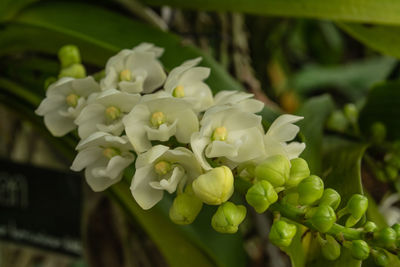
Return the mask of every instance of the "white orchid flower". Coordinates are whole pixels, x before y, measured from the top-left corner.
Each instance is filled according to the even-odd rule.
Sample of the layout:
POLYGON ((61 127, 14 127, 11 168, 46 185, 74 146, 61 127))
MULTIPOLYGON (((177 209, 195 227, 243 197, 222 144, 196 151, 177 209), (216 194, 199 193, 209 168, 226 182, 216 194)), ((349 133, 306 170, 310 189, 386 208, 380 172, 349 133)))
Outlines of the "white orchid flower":
POLYGON ((44 116, 44 122, 49 131, 55 136, 62 136, 75 129, 76 125, 74 121, 90 99, 94 97, 95 93, 100 91, 100 88, 98 84, 92 77, 88 77, 80 79, 65 77, 50 85, 46 93, 46 98, 41 103, 35 112, 39 115, 44 116))
POLYGON ((198 118, 187 102, 181 99, 171 98, 158 98, 143 102, 136 105, 129 114, 123 118, 123 123, 125 127, 125 131, 136 152, 141 153, 146 151, 151 148, 151 140, 167 141, 171 136, 175 136, 179 143, 189 143, 191 134, 197 131, 199 127, 198 118))
POLYGON ((126 168, 134 161, 135 157, 130 151, 132 148, 126 136, 119 137, 103 132, 96 132, 85 139, 80 141, 76 148, 79 152, 74 160, 72 164, 71 169, 75 171, 82 171, 85 167, 85 176, 87 182, 94 192, 102 191, 121 180, 125 168, 126 168))
POLYGON ((254 113, 260 112, 264 107, 264 103, 258 100, 251 98, 255 95, 243 92, 237 91, 228 91, 224 90, 216 94, 214 98, 214 102, 213 106, 221 106, 225 105, 232 106, 242 109, 244 111, 254 113))
POLYGON ((181 98, 189 102, 192 106, 194 110, 198 112, 206 110, 207 108, 211 106, 213 102, 213 98, 211 90, 207 84, 203 82, 210 74, 210 69, 203 67, 195 67, 201 60, 201 58, 197 58, 195 59, 186 61, 181 65, 173 69, 169 74, 166 80, 164 87, 165 91, 174 97, 181 98))
POLYGON ((202 167, 206 170, 213 169, 205 158, 225 158, 237 165, 240 163, 261 157, 265 154, 264 148, 263 137, 264 133, 261 124, 261 117, 252 113, 245 112, 240 109, 232 107, 225 107, 224 109, 210 110, 206 112, 201 122, 201 127, 200 131, 193 134, 191 138, 191 147, 196 157, 199 161, 202 167))
POLYGON ((156 145, 146 152, 139 155, 136 162, 136 171, 132 180, 131 189, 132 194, 138 204, 144 209, 149 209, 159 202, 162 198, 165 191, 172 193, 176 191, 178 185, 195 179, 202 173, 201 168, 196 159, 191 151, 185 148, 181 147, 171 150, 167 147, 162 145, 156 145))
POLYGON ((271 125, 264 137, 264 142, 266 155, 265 158, 275 155, 281 155, 286 156, 289 160, 298 157, 302 153, 305 148, 305 143, 293 142, 287 143, 292 140, 293 140, 299 131, 300 128, 296 125, 294 123, 303 119, 304 117, 287 114, 285 114, 278 117, 271 125))
POLYGON ((95 99, 83 109, 75 121, 78 126, 78 134, 82 139, 86 138, 93 133, 99 131, 111 133, 118 136, 123 132, 124 128, 122 121, 123 116, 124 116, 131 111, 135 104, 139 102, 140 98, 140 94, 132 94, 119 91, 115 89, 109 89, 98 95, 96 99, 95 99))
POLYGON ((162 85, 166 79, 166 75, 162 66, 158 59, 158 58, 162 53, 162 49, 149 44, 142 44, 131 50, 125 49, 109 59, 106 65, 105 72, 105 76, 100 83, 103 90, 114 88, 130 93, 150 93, 162 85))

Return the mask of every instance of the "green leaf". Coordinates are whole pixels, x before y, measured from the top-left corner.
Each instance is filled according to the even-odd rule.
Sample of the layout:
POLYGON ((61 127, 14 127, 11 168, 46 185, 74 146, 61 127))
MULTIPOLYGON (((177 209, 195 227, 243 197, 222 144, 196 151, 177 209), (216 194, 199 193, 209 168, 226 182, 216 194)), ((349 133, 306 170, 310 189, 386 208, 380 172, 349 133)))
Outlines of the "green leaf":
POLYGON ((368 135, 371 125, 375 122, 382 122, 386 126, 388 139, 400 139, 400 125, 399 121, 400 115, 400 82, 396 81, 391 81, 375 85, 368 95, 366 104, 360 112, 359 122, 362 133, 368 135))
POLYGON ((9 19, 13 17, 19 10, 28 5, 34 2, 39 1, 37 0, 3 0, 1 1, 0 2, 0 21, 4 21, 9 19))
POLYGON ((116 199, 127 212, 129 214, 133 216, 136 221, 140 224, 150 237, 157 245, 163 255, 170 266, 196 266, 200 267, 205 266, 214 266, 213 260, 209 258, 204 254, 189 240, 179 231, 178 227, 171 222, 168 217, 161 215, 163 214, 154 209, 146 211, 138 206, 132 197, 128 184, 124 182, 120 182, 113 186, 108 191, 112 197, 116 199))
POLYGON ((372 85, 385 79, 393 69, 396 63, 395 58, 385 57, 374 57, 360 61, 350 63, 346 65, 328 67, 316 65, 308 65, 296 74, 294 76, 291 82, 293 88, 298 92, 302 94, 309 94, 324 87, 332 88, 348 98, 348 100, 353 101, 358 100, 365 95, 367 91, 372 85))
POLYGON ((322 160, 322 142, 324 123, 334 107, 333 101, 329 95, 324 95, 309 99, 299 110, 298 115, 304 116, 304 119, 298 123, 305 140, 306 148, 301 155, 302 158, 306 159, 309 165, 311 172, 318 175, 321 174, 322 160))
POLYGON ((400 27, 392 26, 367 25, 348 23, 336 23, 339 27, 353 37, 367 46, 382 53, 386 55, 395 57, 400 59, 400 27))
POLYGON ((246 0, 193 0, 189 1, 185 0, 141 0, 147 4, 157 6, 163 6, 165 5, 174 7, 216 11, 229 11, 263 15, 298 17, 306 17, 326 19, 352 21, 376 23, 389 24, 400 24, 400 2, 396 0, 355 0, 351 1, 343 0, 332 0, 328 2, 317 0, 246 0))
POLYGON ((53 2, 45 2, 33 5, 24 10, 14 18, 13 22, 21 23, 28 26, 28 32, 32 36, 25 37, 24 30, 18 26, 12 25, 6 28, 6 37, 10 39, 4 39, 0 33, 0 48, 10 45, 10 41, 16 40, 20 46, 29 50, 29 44, 35 49, 38 45, 34 42, 47 42, 46 47, 51 53, 55 53, 62 43, 58 40, 53 40, 53 33, 57 38, 61 37, 63 43, 75 43, 81 50, 83 60, 103 67, 107 59, 123 48, 130 48, 142 42, 149 42, 165 48, 166 52, 161 59, 168 70, 180 64, 185 60, 196 57, 203 56, 203 61, 201 65, 212 68, 212 73, 207 81, 217 90, 243 90, 242 86, 237 82, 212 58, 194 47, 183 45, 180 38, 172 34, 161 31, 150 26, 133 21, 128 18, 95 6, 77 3, 53 2), (101 21, 101 27, 97 24, 101 21), (10 28, 20 28, 15 30, 10 28), (73 13, 73 19, 70 18, 73 13))

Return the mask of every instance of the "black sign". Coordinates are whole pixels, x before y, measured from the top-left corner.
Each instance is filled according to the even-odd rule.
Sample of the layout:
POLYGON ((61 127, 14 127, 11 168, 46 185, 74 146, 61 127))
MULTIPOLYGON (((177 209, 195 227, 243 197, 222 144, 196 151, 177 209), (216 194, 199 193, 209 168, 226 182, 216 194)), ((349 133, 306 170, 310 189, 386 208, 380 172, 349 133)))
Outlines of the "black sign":
POLYGON ((75 174, 67 172, 62 172, 21 164, 11 162, 0 159, 0 239, 32 245, 72 255, 82 255, 80 228, 81 214, 82 186, 82 178, 75 174))

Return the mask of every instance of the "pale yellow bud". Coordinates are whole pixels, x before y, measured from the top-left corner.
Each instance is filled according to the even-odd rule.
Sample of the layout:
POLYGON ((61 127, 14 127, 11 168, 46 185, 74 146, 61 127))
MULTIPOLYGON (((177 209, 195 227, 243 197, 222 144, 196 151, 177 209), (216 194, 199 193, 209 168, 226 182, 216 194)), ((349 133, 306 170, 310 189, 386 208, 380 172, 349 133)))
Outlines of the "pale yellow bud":
POLYGON ((166 161, 160 161, 154 165, 154 169, 157 174, 161 176, 165 175, 166 174, 170 171, 172 167, 170 163, 166 161))
POLYGON ((172 95, 175 97, 180 98, 184 97, 185 95, 184 90, 184 86, 180 85, 178 85, 173 91, 172 95))
POLYGON ((228 133, 226 128, 222 126, 223 127, 217 127, 214 131, 211 138, 214 141, 225 141, 227 138, 228 133))
POLYGON ((69 106, 74 107, 76 107, 78 102, 79 96, 75 94, 71 93, 73 94, 69 94, 66 98, 66 102, 69 106))
POLYGON ((113 106, 108 106, 110 107, 106 108, 105 112, 106 118, 112 121, 115 120, 120 117, 121 113, 119 109, 117 107, 113 106))
POLYGON ((126 69, 120 72, 120 76, 119 77, 120 81, 131 81, 132 79, 132 74, 130 70, 128 69, 126 69))
POLYGON ((120 155, 120 151, 118 149, 109 147, 110 148, 106 148, 103 150, 103 154, 106 158, 110 159, 114 157, 115 156, 120 155))
POLYGON ((166 119, 166 118, 163 112, 154 112, 151 117, 151 123, 154 127, 158 127, 164 123, 165 123, 166 119))
POLYGON ((205 203, 211 205, 218 205, 225 202, 230 198, 233 193, 234 189, 234 180, 233 175, 230 169, 226 166, 222 166, 213 169, 206 173, 201 175, 196 179, 194 180, 192 185, 195 195, 205 203))

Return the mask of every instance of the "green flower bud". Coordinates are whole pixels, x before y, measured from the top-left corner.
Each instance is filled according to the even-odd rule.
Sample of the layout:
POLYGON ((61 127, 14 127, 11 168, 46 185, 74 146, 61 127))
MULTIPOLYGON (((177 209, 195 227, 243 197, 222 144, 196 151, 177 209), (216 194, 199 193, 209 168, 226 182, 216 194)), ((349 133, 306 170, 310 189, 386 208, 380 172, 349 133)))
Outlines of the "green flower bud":
POLYGON ((347 212, 351 214, 347 220, 346 223, 346 227, 351 227, 355 225, 361 218, 365 213, 368 207, 368 200, 365 196, 358 194, 354 194, 350 199, 347 204, 346 208, 347 212))
POLYGON ((78 63, 62 69, 59 74, 59 78, 66 77, 78 78, 82 78, 86 77, 86 72, 85 68, 82 64, 78 64, 78 63))
POLYGON ((384 124, 380 122, 374 122, 371 127, 371 138, 373 142, 378 143, 378 144, 383 142, 385 140, 387 132, 386 133, 386 128, 384 124))
POLYGON ((290 160, 291 165, 289 178, 286 182, 286 186, 289 187, 294 187, 298 185, 301 181, 309 176, 310 176, 310 171, 307 163, 304 159, 300 158, 297 158, 290 160))
POLYGON ((396 232, 397 239, 399 239, 400 237, 400 224, 398 223, 394 223, 396 224, 392 225, 392 229, 396 232))
POLYGON ((201 210, 203 205, 202 201, 199 199, 192 193, 184 192, 186 193, 179 194, 174 200, 169 212, 169 216, 172 221, 177 224, 184 225, 191 224, 195 219, 201 210))
POLYGON ((274 187, 283 186, 288 179, 290 174, 290 164, 289 160, 285 157, 281 155, 276 155, 267 158, 264 162, 258 165, 255 170, 255 175, 258 180, 266 180, 271 183, 274 187))
POLYGON ((389 227, 385 227, 379 231, 374 233, 374 237, 377 241, 380 244, 385 247, 389 248, 393 246, 394 246, 395 242, 397 238, 397 235, 395 230, 389 227))
POLYGON ((268 209, 271 204, 277 201, 278 197, 278 196, 272 185, 268 182, 264 180, 260 180, 262 181, 257 182, 247 191, 246 198, 247 201, 258 213, 262 213, 268 209))
POLYGON ((337 110, 333 112, 329 117, 326 124, 327 128, 333 130, 341 132, 344 132, 346 129, 348 125, 348 121, 346 117, 342 111, 341 110, 337 110))
POLYGON ((374 222, 370 221, 369 221, 365 223, 363 227, 364 228, 364 232, 369 233, 375 232, 377 230, 377 226, 374 222))
POLYGON ((81 59, 79 50, 77 46, 73 45, 66 45, 62 47, 61 47, 58 53, 58 57, 61 63, 62 68, 66 68, 74 64, 78 64, 81 63, 81 59))
POLYGON ((353 240, 350 247, 351 251, 351 255, 353 256, 353 258, 360 260, 364 260, 368 258, 370 251, 370 249, 367 243, 363 240, 353 240))
POLYGON ((306 214, 306 218, 308 218, 311 223, 319 232, 324 233, 330 230, 330 229, 336 221, 336 216, 335 212, 331 206, 325 205, 319 205, 321 206, 312 209, 306 214))
POLYGON ((234 189, 234 181, 232 173, 230 169, 226 166, 222 166, 213 169, 206 173, 201 175, 193 181, 192 185, 195 195, 205 203, 211 205, 218 205, 226 201, 230 198, 233 193, 234 189))
POLYGON ((296 225, 292 224, 290 224, 282 220, 280 220, 274 222, 270 230, 269 236, 269 240, 275 245, 281 247, 288 247, 291 243, 296 233, 297 229, 296 225))
POLYGON ((215 214, 213 215, 211 223, 213 228, 218 232, 223 233, 237 233, 239 224, 245 219, 246 215, 246 208, 242 205, 236 205, 231 202, 227 202, 219 206, 215 214))
POLYGON ((324 190, 324 184, 322 180, 322 179, 317 176, 313 175, 311 175, 305 179, 300 182, 297 188, 297 190, 299 194, 299 203, 302 205, 308 205, 312 204, 321 198, 323 194, 324 190))
POLYGON ((378 249, 380 250, 373 251, 372 255, 373 253, 374 260, 377 266, 387 266, 389 263, 389 257, 386 252, 386 251, 382 249, 378 249))
POLYGON ((320 200, 319 205, 328 205, 332 207, 335 211, 337 209, 341 201, 341 197, 339 193, 335 190, 330 188, 324 190, 322 197, 320 200))
POLYGON ((358 112, 357 108, 354 104, 350 103, 344 106, 343 110, 346 117, 352 124, 355 124, 357 122, 358 116, 358 112))
POLYGON ((321 247, 321 251, 323 256, 328 260, 333 261, 340 257, 341 251, 341 246, 336 240, 336 239, 329 235, 327 235, 326 237, 326 241, 321 238, 318 239, 321 247))

